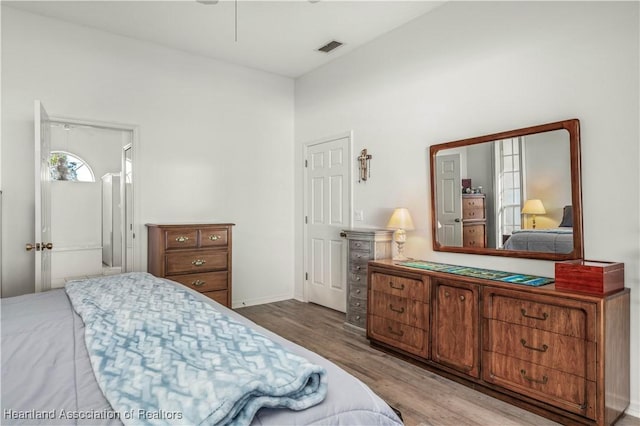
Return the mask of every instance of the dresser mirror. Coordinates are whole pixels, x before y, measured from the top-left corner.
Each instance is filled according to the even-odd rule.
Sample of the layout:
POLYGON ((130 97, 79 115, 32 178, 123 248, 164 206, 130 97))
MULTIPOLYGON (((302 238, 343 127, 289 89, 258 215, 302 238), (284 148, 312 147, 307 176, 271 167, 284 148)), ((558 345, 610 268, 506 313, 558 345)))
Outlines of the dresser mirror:
POLYGON ((567 120, 430 146, 431 186, 431 210, 434 250, 452 252, 556 260, 578 259, 583 257, 579 119, 567 120))

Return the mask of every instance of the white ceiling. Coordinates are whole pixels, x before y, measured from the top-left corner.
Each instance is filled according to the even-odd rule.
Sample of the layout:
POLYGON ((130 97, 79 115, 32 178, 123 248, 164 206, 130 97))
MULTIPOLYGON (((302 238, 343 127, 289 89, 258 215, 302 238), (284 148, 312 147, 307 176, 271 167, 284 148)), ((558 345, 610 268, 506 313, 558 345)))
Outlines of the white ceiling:
POLYGON ((443 1, 414 0, 410 1, 389 0, 385 1, 344 1, 328 0, 316 1, 300 0, 278 1, 221 0, 216 4, 205 5, 192 0, 164 1, 128 1, 2 1, 5 5, 110 32, 155 43, 193 53, 290 77, 298 77, 441 5, 443 1), (315 50, 333 39, 345 44, 328 54, 315 50))

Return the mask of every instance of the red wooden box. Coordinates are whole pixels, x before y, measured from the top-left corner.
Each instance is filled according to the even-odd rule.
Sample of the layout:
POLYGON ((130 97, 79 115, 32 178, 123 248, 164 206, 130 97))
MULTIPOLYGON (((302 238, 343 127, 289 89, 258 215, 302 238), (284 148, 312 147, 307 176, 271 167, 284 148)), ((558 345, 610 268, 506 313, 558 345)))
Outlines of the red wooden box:
POLYGON ((610 293, 624 288, 624 263, 585 260, 580 259, 555 263, 555 287, 558 289, 575 291, 596 294, 600 295, 610 293))

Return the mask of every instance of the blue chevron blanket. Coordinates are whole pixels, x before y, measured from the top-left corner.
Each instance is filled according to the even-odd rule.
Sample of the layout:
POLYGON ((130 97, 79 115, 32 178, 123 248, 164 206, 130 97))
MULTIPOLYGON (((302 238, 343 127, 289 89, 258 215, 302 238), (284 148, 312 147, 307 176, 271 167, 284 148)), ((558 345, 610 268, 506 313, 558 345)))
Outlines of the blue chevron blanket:
POLYGON ((319 403, 325 398, 327 391, 326 371, 215 309, 185 289, 145 273, 129 273, 120 275, 68 282, 65 288, 75 310, 85 322, 85 341, 97 381, 106 398, 125 424, 248 425, 261 407, 284 407, 294 410, 301 410, 319 403))

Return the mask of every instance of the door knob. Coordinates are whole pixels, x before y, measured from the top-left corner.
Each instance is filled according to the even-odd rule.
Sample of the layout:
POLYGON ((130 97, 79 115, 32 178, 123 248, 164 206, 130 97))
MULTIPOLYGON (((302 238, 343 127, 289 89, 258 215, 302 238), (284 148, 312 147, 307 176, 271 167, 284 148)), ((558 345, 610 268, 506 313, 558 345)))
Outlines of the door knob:
POLYGON ((453 220, 458 223, 461 222, 460 218, 456 218, 456 219, 453 220))
POLYGON ((37 243, 33 244, 28 242, 25 246, 26 251, 33 251, 31 250, 39 251, 47 249, 51 250, 53 248, 53 244, 51 243, 37 243))

